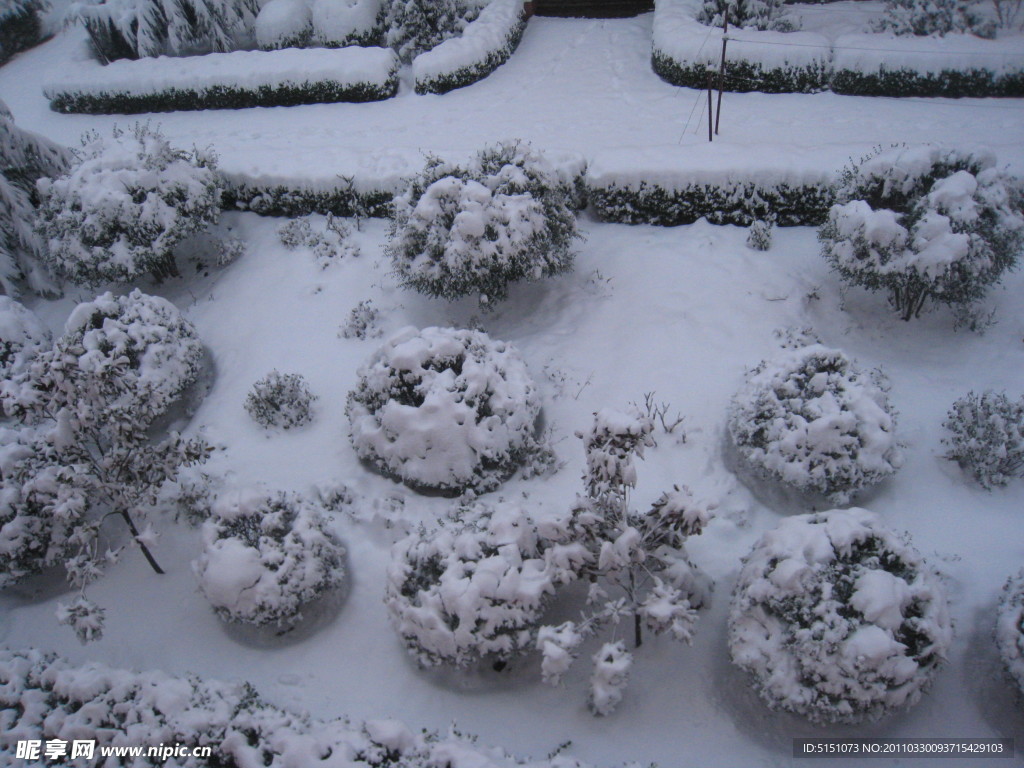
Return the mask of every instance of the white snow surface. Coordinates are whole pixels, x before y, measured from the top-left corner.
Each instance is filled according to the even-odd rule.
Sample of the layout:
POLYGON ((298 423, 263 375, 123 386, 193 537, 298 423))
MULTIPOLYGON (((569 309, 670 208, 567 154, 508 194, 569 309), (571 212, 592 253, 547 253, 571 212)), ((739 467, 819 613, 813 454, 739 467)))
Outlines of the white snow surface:
POLYGON ((463 68, 471 68, 483 64, 488 57, 500 51, 508 42, 512 32, 519 23, 523 12, 523 3, 519 0, 493 0, 480 11, 479 16, 467 25, 460 36, 448 39, 436 47, 417 56, 412 63, 412 71, 415 82, 428 81, 452 74, 463 68))
MULTIPOLYGON (((942 456, 942 422, 951 403, 973 388, 1018 391, 1024 364, 1024 273, 1012 273, 988 300, 998 322, 983 335, 955 331, 943 310, 907 324, 893 317, 882 296, 841 288, 821 257, 813 228, 779 228, 768 253, 746 248, 744 229, 699 223, 677 228, 600 224, 583 214, 575 272, 512 288, 509 301, 481 319, 475 300, 452 304, 401 291, 378 256, 386 238, 386 223, 371 220, 353 235, 365 256, 323 271, 308 255, 281 246, 274 221, 247 214, 226 214, 221 225, 246 241, 246 254, 226 267, 154 287, 186 313, 213 357, 217 377, 188 427, 225 446, 204 469, 234 484, 300 491, 327 481, 346 482, 357 496, 353 519, 338 514, 331 526, 347 544, 353 587, 336 620, 308 638, 273 648, 247 646, 227 634, 196 588, 188 563, 200 550, 199 532, 161 519, 158 555, 169 574, 156 577, 132 548, 89 592, 108 609, 104 639, 84 647, 52 616, 59 598, 10 590, 0 593, 0 644, 58 651, 72 661, 252 682, 269 701, 321 717, 400 718, 414 731, 451 725, 522 754, 542 756, 572 738, 570 752, 601 768, 632 760, 664 766, 836 766, 836 760, 793 759, 791 738, 836 734, 867 737, 1012 736, 1024 744, 1024 728, 991 636, 999 590, 1024 557, 1019 535, 1024 482, 987 492, 942 456), (379 340, 339 339, 338 328, 352 308, 369 297, 380 308, 382 329, 483 323, 488 332, 517 346, 535 376, 562 469, 550 477, 512 480, 498 493, 565 507, 579 491, 585 456, 573 432, 587 429, 601 407, 624 408, 650 390, 685 414, 685 444, 661 433, 638 467, 637 508, 677 483, 720 501, 717 515, 687 551, 716 581, 713 602, 687 647, 667 639, 647 639, 630 672, 630 687, 612 717, 594 719, 583 703, 590 665, 576 664, 557 688, 540 685, 540 658, 501 674, 428 675, 417 670, 388 622, 382 600, 386 566, 396 530, 437 521, 450 510, 450 500, 423 497, 363 469, 346 439, 345 395, 379 340), (957 635, 931 689, 912 710, 877 723, 824 730, 766 709, 728 659, 724 619, 743 556, 762 533, 798 510, 738 481, 722 461, 726 409, 746 370, 776 349, 773 329, 807 325, 870 368, 886 368, 906 447, 903 470, 864 501, 894 528, 909 531, 921 552, 944 573, 957 635), (321 397, 318 420, 307 429, 267 435, 241 406, 252 383, 274 367, 304 374, 321 397)), ((489 142, 512 136, 588 158, 623 149, 686 151, 754 172, 780 151, 818 153, 829 174, 878 144, 985 145, 1011 171, 1024 172, 1024 99, 873 99, 832 94, 724 94, 720 136, 707 143, 705 93, 669 86, 650 71, 652 15, 620 20, 531 19, 517 54, 486 80, 443 96, 418 96, 405 83, 397 98, 382 102, 163 114, 154 118, 176 146, 214 146, 224 167, 324 183, 364 158, 422 167, 421 150, 472 153, 489 142)), ((68 78, 84 66, 83 32, 71 28, 0 68, 0 93, 21 127, 73 146, 87 128, 105 133, 124 116, 57 115, 49 110, 40 83, 68 78)), ((93 295, 76 289, 61 301, 34 301, 30 307, 58 334, 73 305, 93 295)), ((942 766, 965 768, 977 760, 947 759, 942 766)), ((579 652, 590 659, 600 645, 585 642, 579 652)))

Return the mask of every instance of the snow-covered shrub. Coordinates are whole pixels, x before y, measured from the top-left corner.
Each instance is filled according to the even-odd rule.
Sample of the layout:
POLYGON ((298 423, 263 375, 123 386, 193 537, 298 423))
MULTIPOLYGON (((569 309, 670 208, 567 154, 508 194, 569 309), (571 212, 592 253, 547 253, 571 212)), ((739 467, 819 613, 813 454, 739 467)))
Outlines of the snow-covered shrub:
POLYGON ((254 23, 256 42, 262 50, 272 50, 292 47, 301 48, 308 45, 312 36, 312 22, 310 8, 307 0, 269 0, 259 11, 254 23))
POLYGON ((8 296, 0 296, 0 378, 10 378, 19 372, 36 356, 50 347, 51 343, 50 334, 36 314, 8 296))
POLYGON ((1010 479, 1024 475, 1024 396, 1014 403, 1003 393, 987 391, 978 396, 973 391, 954 402, 943 425, 952 435, 942 441, 950 448, 945 457, 954 460, 979 483, 987 489, 1008 484, 1010 479))
POLYGON ((301 497, 282 493, 271 495, 254 491, 219 499, 214 508, 214 516, 203 525, 204 551, 192 565, 201 591, 223 620, 260 626, 270 624, 287 627, 300 620, 302 608, 310 602, 339 587, 346 577, 343 562, 344 550, 327 528, 326 520, 319 508, 301 497))
POLYGON ((422 172, 411 179, 405 192, 397 197, 387 251, 402 285, 430 295, 451 299, 478 293, 482 303, 498 301, 506 297, 509 283, 525 279, 535 280, 571 269, 573 257, 569 247, 577 234, 575 215, 571 209, 566 188, 543 156, 521 141, 504 142, 481 150, 467 168, 456 166, 431 156, 422 172))
POLYGON ((776 359, 763 361, 748 373, 746 383, 733 400, 728 427, 740 457, 758 473, 798 489, 821 493, 834 503, 845 504, 863 487, 877 483, 892 475, 900 465, 900 455, 894 434, 895 416, 876 376, 864 373, 840 351, 816 344, 783 351, 776 359))
POLYGON ((715 27, 721 27, 727 10, 729 27, 787 32, 793 31, 795 27, 793 21, 783 16, 784 0, 705 0, 698 13, 697 20, 703 24, 715 27))
POLYGON ((105 611, 102 607, 83 595, 78 595, 69 603, 58 603, 57 613, 58 623, 70 626, 82 644, 86 644, 102 637, 105 620, 105 611))
POLYGON ((877 515, 861 508, 792 516, 761 537, 745 560, 736 586, 729 617, 729 644, 733 662, 751 674, 756 688, 769 707, 797 712, 815 722, 854 722, 877 718, 916 703, 942 661, 953 637, 946 598, 940 581, 903 537, 884 527, 877 515))
POLYGON ((1002 595, 997 608, 995 635, 996 644, 1006 669, 1022 693, 1024 693, 1024 570, 1010 578, 1004 586, 1002 595))
POLYGON ((522 502, 502 502, 493 507, 481 506, 461 510, 453 519, 442 521, 435 530, 421 530, 394 545, 384 598, 393 624, 410 653, 424 666, 445 665, 464 667, 484 657, 504 663, 534 647, 538 622, 558 587, 574 579, 588 554, 582 544, 574 541, 569 520, 530 512, 522 502))
POLYGON ((247 397, 244 405, 245 409, 256 422, 267 428, 275 427, 287 429, 308 423, 313 419, 312 402, 318 398, 310 390, 304 377, 299 374, 283 374, 275 370, 256 382, 247 397))
POLYGON ((589 706, 594 713, 601 716, 610 714, 620 702, 628 683, 628 677, 634 659, 622 641, 604 643, 597 653, 593 656, 594 665, 590 683, 589 706))
POLYGON ((173 250, 178 243, 219 220, 221 188, 214 155, 204 151, 175 149, 159 131, 138 123, 129 132, 115 127, 111 140, 94 132, 83 137, 83 148, 76 152, 77 162, 64 176, 40 180, 38 187, 40 195, 39 229, 49 241, 48 263, 55 273, 77 284, 94 285, 110 281, 131 282, 150 272, 158 279, 178 275, 173 250))
POLYGON ((40 177, 60 175, 67 167, 71 153, 38 135, 22 130, 15 125, 12 115, 4 102, 0 99, 0 286, 7 295, 16 296, 23 281, 30 289, 41 292, 53 291, 53 284, 43 267, 46 242, 32 227, 38 200, 35 185, 40 177))
POLYGON ((471 0, 385 0, 386 14, 385 18, 386 44, 394 49, 404 63, 409 63, 420 53, 430 50, 444 41, 459 34, 479 13, 480 4, 471 0))
POLYGON ((768 251, 771 247, 773 226, 772 222, 758 219, 752 222, 748 230, 746 241, 747 246, 755 250, 762 251, 768 251))
POLYGON ((172 3, 161 0, 80 0, 69 7, 67 19, 85 25, 95 52, 104 63, 121 58, 133 59, 163 55, 182 56, 232 50, 250 34, 259 6, 258 0, 178 0, 172 3))
POLYGON ((29 48, 41 41, 43 35, 40 14, 49 8, 49 4, 44 0, 1 0, 0 5, 0 65, 19 52, 29 48))
POLYGON ((412 63, 416 93, 443 93, 477 82, 490 74, 508 60, 519 44, 526 25, 523 10, 523 3, 519 0, 491 0, 481 11, 478 17, 467 25, 461 35, 450 39, 416 57, 412 63))
POLYGON ((382 333, 379 323, 380 312, 371 300, 363 300, 352 309, 347 322, 341 329, 341 337, 346 338, 352 338, 362 340, 369 338, 379 337, 382 333))
POLYGON ((905 321, 917 316, 927 301, 963 306, 976 302, 1016 264, 1024 237, 1021 190, 997 167, 992 156, 966 155, 930 146, 908 149, 879 150, 841 172, 836 201, 819 233, 824 257, 845 281, 873 290, 886 289, 895 308, 905 321))
POLYGON ((875 22, 874 29, 881 32, 890 31, 898 36, 942 36, 952 33, 972 33, 980 37, 991 38, 995 36, 995 25, 978 12, 976 3, 965 0, 886 0, 884 15, 875 22))
POLYGON ((278 235, 283 245, 290 249, 305 247, 311 250, 322 269, 341 259, 358 257, 360 253, 358 246, 351 241, 351 228, 343 221, 329 213, 323 230, 314 230, 309 217, 294 219, 278 227, 278 235))
POLYGON ((481 493, 495 488, 519 466, 531 451, 536 450, 535 425, 541 409, 539 395, 517 350, 506 342, 495 341, 482 332, 432 327, 419 331, 409 326, 390 337, 360 371, 357 388, 348 396, 347 413, 351 426, 351 439, 357 455, 383 473, 415 488, 455 495, 469 489, 481 493))
POLYGON ((311 9, 312 32, 314 42, 330 47, 340 47, 358 45, 379 45, 384 34, 385 10, 383 0, 312 0, 311 9))

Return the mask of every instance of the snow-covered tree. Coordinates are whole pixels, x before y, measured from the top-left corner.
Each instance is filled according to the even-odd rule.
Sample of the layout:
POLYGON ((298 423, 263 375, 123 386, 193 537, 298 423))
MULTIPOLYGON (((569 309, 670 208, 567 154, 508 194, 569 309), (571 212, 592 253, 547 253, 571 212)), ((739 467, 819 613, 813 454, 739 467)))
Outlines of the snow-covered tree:
POLYGON ((746 242, 747 246, 758 251, 767 251, 771 248, 773 231, 773 225, 771 221, 760 220, 756 220, 751 223, 748 232, 746 242))
POLYGON ((131 282, 150 272, 158 280, 178 274, 173 252, 178 243, 219 220, 222 185, 212 153, 195 149, 188 151, 173 148, 159 130, 138 123, 127 131, 115 128, 111 139, 94 132, 84 135, 82 149, 76 151, 77 163, 64 175, 38 182, 40 201, 38 229, 49 240, 48 264, 55 273, 77 284, 94 285, 106 282, 131 282))
POLYGON ((741 459, 760 474, 799 490, 821 493, 834 503, 845 504, 863 487, 883 481, 897 470, 902 460, 895 437, 895 415, 876 375, 864 373, 840 351, 815 344, 785 350, 775 359, 763 361, 748 373, 746 383, 733 399, 728 427, 741 459))
POLYGON ((589 554, 582 544, 575 541, 572 519, 527 509, 523 502, 501 502, 495 505, 464 508, 433 530, 419 530, 394 546, 388 571, 385 600, 392 622, 409 651, 424 667, 442 664, 463 667, 484 658, 505 663, 534 647, 538 624, 558 587, 575 579, 589 554))
MULTIPOLYGON (((655 634, 667 634, 679 641, 690 643, 699 608, 707 602, 711 582, 690 562, 684 545, 689 536, 700 534, 710 518, 710 506, 697 502, 686 487, 662 494, 645 514, 630 508, 629 493, 636 483, 635 457, 642 456, 644 448, 652 446, 653 421, 639 413, 624 413, 607 409, 595 413, 591 430, 583 435, 587 464, 584 480, 586 495, 577 500, 571 515, 575 540, 581 542, 589 553, 581 572, 591 582, 587 607, 579 621, 570 621, 556 627, 544 627, 538 634, 537 645, 543 656, 542 671, 545 681, 556 684, 571 663, 583 638, 611 624, 617 634, 620 623, 631 618, 634 647, 641 647, 644 628, 655 634)), ((590 704, 595 714, 608 714, 620 700, 633 658, 620 641, 613 639, 594 657, 595 667, 591 682, 590 704)))
POLYGON ((431 49, 448 39, 461 33, 465 26, 478 15, 481 3, 473 0, 385 0, 385 14, 386 44, 395 50, 403 62, 408 63, 420 53, 431 49))
POLYGON ((69 6, 67 20, 85 25, 96 54, 105 62, 122 58, 133 59, 163 55, 189 55, 232 50, 251 35, 253 24, 260 7, 258 0, 82 0, 69 6))
POLYGON ((402 284, 428 295, 452 299, 477 294, 483 304, 506 298, 509 284, 524 279, 535 280, 571 269, 573 258, 570 247, 577 234, 576 221, 565 185, 542 156, 523 142, 507 142, 483 149, 466 168, 430 156, 423 171, 411 178, 405 191, 397 197, 387 251, 402 284))
POLYGON ((1007 580, 997 610, 995 632, 995 640, 1001 657, 1009 674, 1024 695, 1024 570, 1007 580))
POLYGON ((721 27, 727 11, 729 27, 782 31, 793 31, 796 27, 791 19, 784 17, 784 0, 704 0, 703 4, 698 12, 697 21, 713 27, 721 27))
POLYGON ((39 318, 30 310, 8 296, 0 296, 0 378, 8 379, 20 372, 40 353, 50 348, 51 344, 50 334, 39 318))
POLYGON ((347 408, 352 442, 358 456, 381 471, 413 488, 456 495, 470 488, 477 493, 495 489, 538 447, 534 432, 541 407, 538 393, 516 348, 478 331, 431 327, 419 331, 411 327, 400 330, 386 341, 360 372, 357 388, 349 394, 347 408))
POLYGON ((873 290, 887 290, 891 303, 905 321, 917 316, 928 301, 965 307, 978 300, 1016 264, 1024 239, 1024 221, 1021 189, 995 166, 994 157, 944 151, 934 147, 880 150, 842 172, 837 191, 837 199, 819 233, 824 257, 846 282, 873 290))
POLYGON ((1024 396, 1014 402, 1003 393, 987 391, 978 396, 973 391, 954 402, 943 425, 952 435, 942 440, 950 448, 945 457, 954 460, 979 483, 987 489, 1008 484, 1010 479, 1024 475, 1024 396))
POLYGON ((941 37, 951 33, 970 33, 987 39, 995 36, 996 25, 977 10, 978 3, 970 0, 886 0, 884 15, 873 24, 876 31, 891 32, 899 36, 930 36, 941 37))
POLYGON ((214 516, 203 525, 204 551, 192 565, 201 590, 217 613, 224 620, 261 626, 271 624, 288 629, 301 619, 303 606, 341 586, 345 578, 343 563, 344 550, 328 529, 326 519, 318 506, 300 496, 281 493, 270 495, 261 491, 248 491, 229 495, 218 500, 214 506, 214 516))
POLYGON ((878 516, 860 508, 795 516, 784 520, 760 539, 744 561, 733 598, 729 619, 729 645, 733 662, 751 674, 755 687, 769 707, 788 710, 820 723, 869 721, 916 703, 951 646, 952 631, 946 598, 940 581, 903 537, 883 526, 878 516))
POLYGON ((13 117, 4 102, 0 100, 0 286, 7 295, 18 295, 21 282, 37 292, 53 292, 53 284, 43 266, 46 243, 32 227, 37 202, 36 181, 42 177, 59 175, 67 168, 71 153, 35 134, 22 130, 15 125, 13 117))
POLYGON ((40 14, 49 8, 49 3, 44 0, 0 0, 0 64, 10 59, 13 55, 38 43, 42 38, 43 34, 40 14))
POLYGON ((305 424, 312 420, 312 402, 318 398, 310 390, 304 377, 299 374, 282 374, 275 370, 255 383, 244 404, 245 409, 256 422, 265 427, 276 427, 287 429, 305 424))

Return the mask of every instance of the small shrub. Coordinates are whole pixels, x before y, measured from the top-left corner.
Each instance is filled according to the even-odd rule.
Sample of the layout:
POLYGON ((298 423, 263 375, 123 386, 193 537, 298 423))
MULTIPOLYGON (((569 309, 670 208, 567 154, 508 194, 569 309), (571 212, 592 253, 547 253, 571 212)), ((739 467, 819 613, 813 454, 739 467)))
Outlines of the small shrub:
POLYGON ((410 653, 424 666, 444 664, 463 668, 485 657, 504 663, 533 648, 540 619, 559 586, 575 579, 586 552, 581 544, 571 544, 571 531, 559 519, 529 513, 520 503, 507 503, 466 509, 434 530, 415 533, 394 546, 384 599, 393 623, 410 653))
POLYGON ((982 298, 990 287, 1000 281, 1004 273, 1015 266, 1024 238, 1024 218, 1021 214, 1021 193, 1012 181, 995 167, 994 159, 926 148, 879 150, 842 172, 836 201, 819 233, 824 257, 846 282, 873 290, 888 290, 891 303, 905 321, 918 316, 928 300, 954 305, 968 305, 982 298))
POLYGON ((747 246, 758 251, 767 251, 771 248, 773 224, 769 221, 761 220, 756 220, 749 226, 746 242, 747 246))
POLYGON ((748 373, 747 382, 733 400, 729 423, 730 432, 741 458, 762 475, 804 491, 818 491, 834 503, 845 503, 864 486, 874 484, 893 474, 901 463, 894 435, 895 418, 886 396, 874 377, 865 374, 840 351, 814 344, 784 351, 776 360, 764 361, 748 373))
POLYGON ((38 227, 49 242, 48 264, 56 274, 77 284, 95 285, 107 282, 132 282, 149 272, 158 280, 178 274, 172 250, 178 243, 219 220, 221 183, 215 171, 215 156, 198 150, 185 151, 173 148, 159 131, 138 123, 128 133, 115 127, 111 141, 94 132, 83 137, 83 148, 77 152, 77 163, 62 177, 40 180, 38 187, 41 198, 38 227))
POLYGON ((362 340, 380 336, 382 332, 378 325, 380 313, 371 300, 365 300, 360 302, 351 310, 348 321, 341 329, 342 337, 362 340))
POLYGON ((1007 580, 997 608, 995 635, 996 644, 1007 671, 1023 695, 1024 693, 1024 570, 1007 580))
POLYGON ((320 267, 325 268, 336 261, 346 257, 359 257, 359 247, 350 241, 351 229, 341 220, 328 213, 324 231, 315 231, 308 216, 287 222, 278 228, 278 235, 283 245, 290 249, 305 247, 312 251, 320 267))
POLYGON ((1009 400, 1004 393, 987 391, 980 395, 971 392, 954 402, 943 425, 953 435, 942 440, 949 448, 946 458, 954 460, 979 483, 987 489, 1006 485, 1010 479, 1024 475, 1024 396, 1015 402, 1009 400))
POLYGON ((326 521, 319 509, 300 497, 281 493, 271 496, 256 491, 221 500, 215 505, 214 516, 203 525, 204 551, 192 565, 201 590, 219 616, 224 620, 261 626, 271 624, 287 628, 301 619, 303 606, 340 586, 345 578, 343 563, 344 550, 326 527, 326 521))
POLYGON ((571 269, 573 257, 569 246, 578 235, 569 191, 541 155, 522 142, 507 142, 481 150, 468 168, 457 167, 432 156, 422 172, 411 179, 405 192, 394 199, 395 213, 386 250, 402 285, 432 296, 451 300, 476 293, 484 304, 506 298, 509 284, 522 279, 536 280, 571 269))
POLYGON ((491 339, 482 332, 435 327, 421 330, 406 328, 391 336, 360 371, 357 388, 348 396, 347 413, 350 422, 352 443, 359 458, 412 488, 456 495, 468 489, 480 493, 494 489, 536 449, 535 427, 540 411, 540 397, 517 351, 511 345, 491 339))
POLYGON ((784 0, 705 0, 697 16, 698 22, 714 27, 722 27, 727 8, 730 27, 787 32, 796 30, 793 20, 783 17, 784 0))
POLYGON ((245 402, 244 408, 256 422, 267 428, 276 427, 283 429, 288 429, 309 423, 313 419, 312 402, 318 398, 310 391, 305 378, 298 374, 282 374, 275 370, 255 383, 245 402))
POLYGON ((889 31, 899 36, 934 36, 941 37, 951 33, 971 33, 984 38, 995 37, 995 25, 977 12, 975 3, 964 0, 886 0, 884 15, 873 25, 876 31, 884 32, 889 31))
POLYGON ((946 597, 938 578, 901 536, 883 526, 877 515, 859 508, 790 517, 761 537, 745 560, 735 589, 729 617, 729 645, 733 662, 751 674, 755 687, 770 708, 790 710, 818 723, 853 722, 875 719, 915 704, 942 662, 953 638, 946 597))

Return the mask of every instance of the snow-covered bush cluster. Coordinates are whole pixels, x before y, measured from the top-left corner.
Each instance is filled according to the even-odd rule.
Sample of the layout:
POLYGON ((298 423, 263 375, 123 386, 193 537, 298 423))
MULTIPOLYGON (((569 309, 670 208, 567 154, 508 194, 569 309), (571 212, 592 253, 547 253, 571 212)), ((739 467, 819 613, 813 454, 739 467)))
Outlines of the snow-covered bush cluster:
POLYGON ((34 650, 20 651, 0 650, 0 711, 4 712, 0 734, 0 753, 15 756, 18 742, 63 740, 70 748, 69 737, 97 742, 94 757, 67 763, 77 767, 95 764, 101 747, 136 748, 141 745, 180 745, 211 750, 209 756, 175 757, 169 762, 166 755, 143 753, 130 759, 134 768, 160 768, 172 764, 181 768, 206 768, 213 765, 285 767, 290 766, 344 766, 348 768, 516 768, 586 768, 584 764, 563 756, 525 762, 498 749, 477 745, 473 739, 452 733, 445 736, 409 728, 395 720, 320 720, 292 713, 264 700, 250 684, 169 675, 159 671, 134 672, 93 664, 77 667, 54 655, 34 650))
POLYGON ((380 336, 383 332, 379 326, 380 311, 372 301, 368 299, 359 302, 351 311, 347 321, 341 328, 340 335, 344 338, 363 340, 380 336))
POLYGON ((746 382, 733 400, 728 427, 741 459, 759 474, 798 489, 822 494, 835 504, 845 504, 863 487, 877 483, 894 474, 902 461, 894 433, 895 417, 876 375, 864 373, 840 351, 815 344, 785 350, 775 359, 763 361, 748 373, 746 382))
POLYGON ((792 516, 761 537, 743 563, 729 615, 729 644, 733 662, 751 674, 754 684, 769 707, 788 710, 820 723, 853 722, 876 718, 915 704, 942 662, 953 638, 945 593, 937 577, 901 536, 883 526, 878 516, 861 508, 792 516))
POLYGON ((360 371, 358 386, 348 397, 347 413, 351 426, 351 441, 359 458, 412 488, 457 495, 468 489, 480 493, 495 489, 536 448, 535 429, 541 406, 538 393, 517 350, 507 343, 495 341, 482 332, 432 327, 418 331, 410 327, 401 330, 388 339, 360 371))
POLYGON ((697 19, 700 23, 714 27, 721 27, 727 14, 730 27, 789 32, 796 28, 792 20, 784 16, 784 0, 705 0, 698 13, 697 19))
MULTIPOLYGON (((645 514, 629 507, 629 491, 636 485, 635 457, 642 457, 644 448, 653 446, 653 422, 638 412, 624 413, 607 409, 595 413, 592 428, 582 435, 586 454, 585 495, 577 499, 570 518, 573 540, 583 544, 588 555, 579 571, 590 583, 586 609, 579 620, 541 628, 536 643, 542 655, 542 676, 547 683, 557 684, 573 662, 582 641, 610 625, 617 631, 618 625, 631 617, 634 648, 643 644, 643 629, 689 644, 699 608, 707 602, 711 582, 689 560, 684 543, 690 535, 699 535, 710 518, 710 505, 697 502, 687 488, 677 488, 662 494, 645 514)), ((589 701, 594 714, 608 715, 621 699, 633 658, 623 642, 611 639, 595 654, 589 701)))
POLYGON ((351 228, 341 219, 328 214, 323 228, 314 229, 309 217, 296 218, 278 227, 278 235, 283 245, 290 249, 307 248, 311 250, 319 266, 324 268, 343 259, 358 257, 360 253, 359 247, 351 239, 351 228))
MULTIPOLYGON (((193 328, 168 301, 135 291, 126 296, 103 295, 74 309, 53 348, 39 352, 0 385, 5 415, 21 420, 21 427, 5 431, 0 462, 4 486, 0 524, 0 565, 4 585, 62 563, 72 584, 83 588, 100 575, 113 554, 99 551, 100 526, 112 515, 121 519, 155 571, 162 572, 148 547, 156 537, 152 529, 138 530, 145 509, 155 504, 160 486, 175 479, 182 466, 204 462, 212 449, 200 438, 184 439, 174 433, 162 439, 152 430, 154 419, 163 414, 196 377, 202 361, 202 348, 193 328)), ((68 621, 79 621, 88 635, 96 635, 97 609, 82 598, 63 612, 68 621)))
POLYGON ((46 242, 32 227, 37 202, 36 181, 42 177, 60 175, 67 167, 71 153, 38 135, 22 130, 15 125, 13 117, 4 102, 0 99, 0 286, 7 295, 16 297, 22 284, 35 291, 44 292, 54 289, 44 267, 46 242))
POLYGON ((39 229, 49 241, 48 264, 55 273, 77 284, 92 285, 108 282, 131 282, 150 272, 157 280, 178 274, 173 251, 176 245, 189 236, 205 229, 219 219, 221 186, 216 170, 216 159, 211 153, 194 149, 187 151, 172 147, 160 131, 138 123, 127 131, 115 127, 111 139, 92 132, 83 137, 83 148, 75 152, 77 161, 66 175, 40 180, 39 229))
POLYGON ((752 222, 748 229, 746 242, 747 246, 755 250, 762 251, 766 251, 771 248, 773 229, 773 225, 771 221, 761 220, 760 219, 752 222))
POLYGON ((8 296, 0 296, 0 378, 9 379, 19 373, 40 353, 51 347, 51 335, 36 314, 8 296))
POLYGON ((251 36, 253 23, 260 7, 257 0, 178 0, 172 3, 161 0, 80 0, 69 7, 67 19, 83 24, 88 32, 93 49, 100 60, 106 62, 123 58, 133 59, 163 55, 182 56, 232 50, 251 36))
POLYGON ((995 37, 996 24, 977 11, 978 3, 965 0, 886 0, 884 15, 875 22, 874 29, 881 32, 891 32, 898 36, 934 36, 939 37, 952 33, 969 33, 985 38, 995 37))
POLYGON ((973 391, 955 401, 943 425, 952 435, 942 440, 950 448, 945 457, 954 460, 981 485, 988 489, 1005 485, 1013 478, 1024 475, 1024 396, 1014 402, 1003 393, 987 391, 977 396, 973 391))
POLYGON ((918 148, 879 150, 843 171, 838 184, 837 199, 819 233, 824 257, 846 282, 873 290, 887 290, 891 303, 905 321, 917 316, 928 301, 964 307, 978 300, 1016 264, 1024 239, 1021 189, 998 167, 991 155, 968 155, 927 146, 918 148))
POLYGON ((286 628, 301 620, 303 607, 340 586, 345 579, 344 550, 327 528, 326 519, 318 506, 300 496, 281 493, 271 495, 258 491, 235 493, 217 500, 213 508, 213 516, 203 526, 204 551, 192 565, 201 590, 218 615, 224 620, 261 626, 271 624, 286 628))
POLYGON ((266 50, 313 45, 331 47, 342 47, 356 45, 378 45, 382 40, 385 8, 381 0, 271 0, 263 5, 255 22, 255 32, 258 45, 266 50))
POLYGON ((426 294, 451 299, 477 294, 483 304, 505 299, 510 283, 525 279, 535 280, 571 269, 573 258, 570 247, 577 233, 575 216, 570 206, 570 192, 543 156, 521 141, 514 141, 483 148, 465 168, 430 156, 423 171, 409 180, 408 188, 394 201, 394 217, 387 250, 401 284, 426 294))
POLYGON ((521 0, 491 0, 468 25, 460 36, 452 38, 421 54, 414 59, 412 65, 416 93, 445 93, 481 80, 507 61, 518 45, 526 26, 521 0))
POLYGON ((3 0, 0 4, 0 65, 17 53, 39 43, 43 35, 42 23, 40 16, 50 6, 46 0, 3 0))
POLYGON ((582 543, 574 541, 572 520, 529 508, 526 503, 519 501, 463 508, 449 520, 442 520, 435 529, 418 531, 394 546, 386 584, 385 601, 393 623, 410 653, 424 666, 443 664, 463 668, 483 658, 504 663, 534 647, 538 624, 558 587, 575 579, 588 554, 582 543))
POLYGON ((996 644, 1007 671, 1020 690, 1024 695, 1024 570, 1007 580, 997 608, 995 635, 996 644))
POLYGON ((305 378, 299 374, 282 374, 275 369, 254 384, 244 403, 244 408, 256 422, 267 428, 276 427, 283 429, 288 429, 309 423, 313 419, 312 402, 318 398, 311 391, 305 378))
POLYGON ((403 62, 409 63, 419 54, 432 49, 447 40, 460 34, 469 22, 476 18, 483 4, 474 0, 385 0, 386 7, 385 26, 386 45, 394 49, 403 62))

